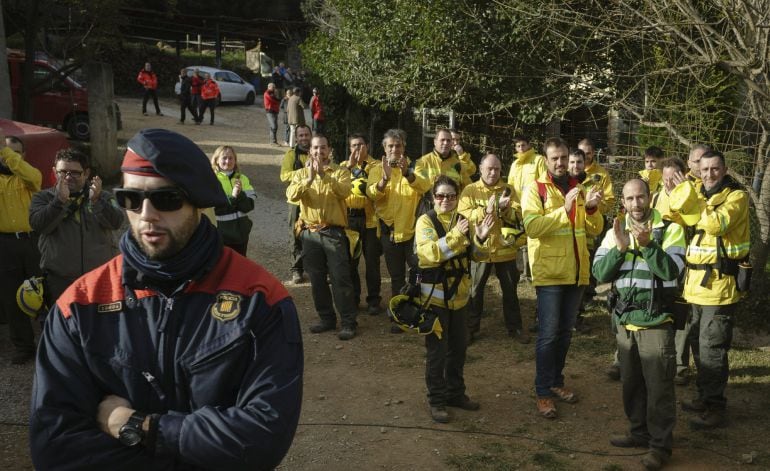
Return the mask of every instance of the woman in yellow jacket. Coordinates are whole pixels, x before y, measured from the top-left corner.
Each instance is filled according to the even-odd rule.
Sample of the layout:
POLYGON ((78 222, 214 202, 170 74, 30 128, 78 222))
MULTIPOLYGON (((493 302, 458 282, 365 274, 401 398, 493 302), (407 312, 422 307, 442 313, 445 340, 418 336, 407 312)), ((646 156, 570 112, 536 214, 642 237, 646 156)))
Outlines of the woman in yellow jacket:
POLYGON ((436 422, 445 423, 449 421, 447 406, 477 411, 479 403, 471 400, 465 393, 463 374, 468 335, 467 326, 467 308, 470 284, 469 269, 469 247, 472 256, 482 256, 485 243, 494 219, 490 214, 472 230, 467 220, 456 212, 459 189, 458 183, 442 174, 436 180, 433 187, 434 210, 417 219, 415 237, 416 251, 419 263, 420 299, 421 305, 429 305, 438 317, 442 331, 440 336, 434 332, 426 336, 427 357, 425 374, 431 417, 436 422), (442 227, 436 228, 438 222, 442 227))
POLYGON ((227 206, 215 207, 217 227, 223 239, 224 244, 246 257, 249 237, 252 226, 252 222, 246 214, 255 208, 256 194, 250 183, 248 177, 240 172, 237 163, 237 154, 231 146, 220 146, 215 151, 211 160, 212 166, 227 198, 228 202, 227 206))

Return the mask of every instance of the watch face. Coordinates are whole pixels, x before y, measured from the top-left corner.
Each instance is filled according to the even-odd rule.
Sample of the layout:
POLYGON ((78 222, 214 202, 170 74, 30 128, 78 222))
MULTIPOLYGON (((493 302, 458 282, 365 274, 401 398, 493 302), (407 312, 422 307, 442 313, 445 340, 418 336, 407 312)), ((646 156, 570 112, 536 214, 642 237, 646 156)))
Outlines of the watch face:
POLYGON ((142 436, 141 432, 133 427, 125 425, 119 430, 119 438, 120 442, 127 446, 132 446, 136 445, 141 442, 142 436))

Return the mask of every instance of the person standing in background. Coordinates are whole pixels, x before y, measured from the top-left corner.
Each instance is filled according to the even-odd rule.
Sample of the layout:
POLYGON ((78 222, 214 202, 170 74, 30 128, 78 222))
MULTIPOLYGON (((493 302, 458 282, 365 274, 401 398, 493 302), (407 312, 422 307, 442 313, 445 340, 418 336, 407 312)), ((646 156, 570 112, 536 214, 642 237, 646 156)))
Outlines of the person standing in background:
POLYGON ((158 80, 157 76, 153 71, 150 63, 146 62, 143 69, 140 70, 137 77, 137 81, 143 86, 144 90, 142 106, 142 112, 144 116, 147 116, 147 103, 150 97, 152 98, 155 109, 158 116, 163 116, 159 107, 157 95, 158 80))

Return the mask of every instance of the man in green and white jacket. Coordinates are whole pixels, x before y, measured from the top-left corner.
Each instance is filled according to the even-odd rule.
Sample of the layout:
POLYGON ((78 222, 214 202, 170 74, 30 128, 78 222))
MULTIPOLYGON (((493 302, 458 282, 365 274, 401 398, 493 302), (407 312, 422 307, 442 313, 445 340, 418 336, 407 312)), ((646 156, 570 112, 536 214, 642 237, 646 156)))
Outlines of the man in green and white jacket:
POLYGON ((622 201, 626 214, 615 219, 613 230, 608 231, 597 251, 592 271, 599 282, 612 282, 617 298, 612 314, 617 325, 617 340, 623 387, 623 403, 625 412, 631 424, 628 435, 612 437, 610 442, 613 446, 650 448, 641 460, 646 469, 660 469, 671 456, 676 415, 673 377, 676 369, 673 316, 670 308, 676 296, 678 280, 684 269, 685 242, 684 231, 678 224, 664 221, 656 210, 650 208, 650 193, 646 183, 640 179, 632 179, 626 183, 623 189, 622 201))

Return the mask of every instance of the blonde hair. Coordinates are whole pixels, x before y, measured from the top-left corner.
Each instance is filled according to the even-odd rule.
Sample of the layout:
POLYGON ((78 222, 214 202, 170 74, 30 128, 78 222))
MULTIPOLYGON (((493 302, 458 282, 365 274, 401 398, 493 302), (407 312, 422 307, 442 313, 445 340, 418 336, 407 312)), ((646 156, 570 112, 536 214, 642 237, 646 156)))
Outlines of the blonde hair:
POLYGON ((237 172, 239 171, 237 154, 233 147, 227 145, 223 145, 218 147, 211 158, 211 164, 214 171, 216 172, 222 170, 219 166, 219 160, 228 150, 232 152, 235 162, 234 171, 237 172))

